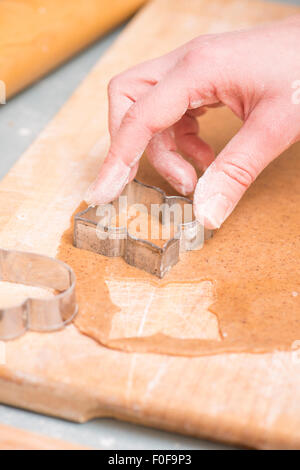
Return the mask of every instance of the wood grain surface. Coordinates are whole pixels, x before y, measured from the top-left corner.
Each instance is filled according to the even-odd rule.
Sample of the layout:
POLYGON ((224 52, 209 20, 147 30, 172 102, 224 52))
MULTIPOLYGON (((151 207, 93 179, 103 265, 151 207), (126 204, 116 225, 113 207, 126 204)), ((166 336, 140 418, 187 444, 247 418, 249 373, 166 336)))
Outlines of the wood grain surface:
POLYGON ((73 444, 68 443, 57 439, 53 439, 39 434, 30 432, 5 425, 0 424, 0 451, 3 450, 87 450, 87 448, 73 444))

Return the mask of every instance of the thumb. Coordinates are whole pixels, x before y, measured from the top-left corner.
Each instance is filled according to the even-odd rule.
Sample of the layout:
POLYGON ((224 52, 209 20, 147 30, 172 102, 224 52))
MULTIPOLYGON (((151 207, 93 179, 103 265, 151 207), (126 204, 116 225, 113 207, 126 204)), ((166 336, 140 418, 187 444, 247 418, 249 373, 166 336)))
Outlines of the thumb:
POLYGON ((291 131, 286 124, 288 120, 281 106, 271 106, 261 103, 254 109, 241 129, 227 145, 199 180, 197 184, 194 196, 194 210, 196 218, 209 229, 219 228, 233 210, 245 192, 260 173, 267 165, 289 146, 292 140, 291 131))

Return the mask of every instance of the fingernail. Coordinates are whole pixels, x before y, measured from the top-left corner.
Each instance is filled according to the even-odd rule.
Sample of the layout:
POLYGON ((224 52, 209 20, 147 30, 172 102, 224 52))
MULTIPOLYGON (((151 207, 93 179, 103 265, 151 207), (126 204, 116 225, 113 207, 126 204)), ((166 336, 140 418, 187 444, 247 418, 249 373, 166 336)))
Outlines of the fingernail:
POLYGON ((91 184, 86 193, 84 198, 88 205, 95 206, 101 204, 106 204, 112 201, 118 197, 121 193, 128 182, 131 169, 121 161, 110 167, 108 169, 104 167, 96 181, 91 184))
POLYGON ((137 154, 137 155, 132 161, 129 166, 131 167, 129 168, 133 168, 139 161, 143 155, 144 153, 144 151, 142 151, 137 154))
POLYGON ((207 228, 212 229, 216 229, 220 227, 233 210, 233 206, 226 196, 220 193, 218 193, 209 198, 204 202, 199 205, 195 205, 194 209, 197 220, 207 228))
POLYGON ((198 108, 203 105, 204 101, 201 99, 197 100, 195 100, 190 103, 190 109, 194 109, 198 108))
POLYGON ((185 196, 189 195, 190 194, 194 191, 194 185, 192 181, 188 182, 185 184, 181 183, 170 177, 166 178, 168 182, 176 191, 185 196))

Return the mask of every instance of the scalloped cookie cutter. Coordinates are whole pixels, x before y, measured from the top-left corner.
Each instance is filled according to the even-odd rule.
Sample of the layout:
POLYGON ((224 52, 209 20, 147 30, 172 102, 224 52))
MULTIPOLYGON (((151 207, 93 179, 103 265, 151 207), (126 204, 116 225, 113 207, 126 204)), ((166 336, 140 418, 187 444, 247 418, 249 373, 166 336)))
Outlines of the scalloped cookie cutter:
POLYGON ((179 196, 167 196, 161 189, 135 181, 127 185, 120 198, 110 204, 96 207, 91 207, 75 215, 74 232, 74 245, 79 248, 95 252, 108 257, 117 257, 122 256, 127 263, 162 278, 179 260, 180 252, 200 249, 206 240, 212 237, 213 232, 204 228, 194 217, 192 209, 192 200, 179 196), (149 240, 136 237, 129 233, 126 226, 117 227, 103 222, 103 216, 99 212, 99 208, 110 207, 118 210, 122 196, 126 196, 127 206, 134 204, 143 205, 150 214, 153 205, 158 205, 163 208, 161 214, 163 224, 164 214, 168 208, 172 209, 177 204, 181 207, 184 218, 176 227, 175 235, 168 239, 163 246, 159 246, 149 240))
POLYGON ((78 310, 76 302, 75 285, 76 281, 74 272, 68 265, 56 259, 45 256, 32 253, 0 249, 0 281, 4 281, 50 289, 57 294, 50 298, 45 299, 29 298, 19 305, 2 309, 0 308, 0 340, 9 340, 17 338, 29 330, 41 332, 48 332, 58 330, 62 328, 73 320, 78 310))

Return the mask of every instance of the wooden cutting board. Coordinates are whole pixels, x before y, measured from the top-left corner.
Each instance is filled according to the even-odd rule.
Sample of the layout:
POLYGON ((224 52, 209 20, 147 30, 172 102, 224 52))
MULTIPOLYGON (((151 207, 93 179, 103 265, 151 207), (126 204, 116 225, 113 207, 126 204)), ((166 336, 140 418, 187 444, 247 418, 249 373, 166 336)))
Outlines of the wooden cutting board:
POLYGON ((63 441, 57 439, 53 439, 45 436, 23 430, 0 424, 0 450, 88 450, 87 448, 73 444, 67 443, 63 441))
POLYGON ((23 430, 0 424, 0 450, 88 450, 88 448, 81 446, 73 444, 68 443, 57 439, 53 439, 45 436, 23 430))
MULTIPOLYGON (((29 333, 23 337, 6 345, 6 365, 0 367, 0 401, 5 403, 80 422, 96 417, 112 417, 188 434, 260 448, 300 448, 300 411, 299 404, 300 382, 300 361, 293 361, 292 353, 256 354, 223 354, 207 357, 184 358, 150 354, 130 354, 104 348, 71 325, 63 331, 50 334, 29 333)), ((110 77, 133 64, 162 54, 201 33, 221 32, 291 15, 300 9, 262 2, 229 0, 157 0, 150 4, 136 17, 110 50, 99 62, 72 97, 0 184, 0 246, 4 248, 24 249, 55 256, 63 232, 69 225, 70 217, 81 201, 89 184, 94 178, 108 146, 106 88, 110 77)))

